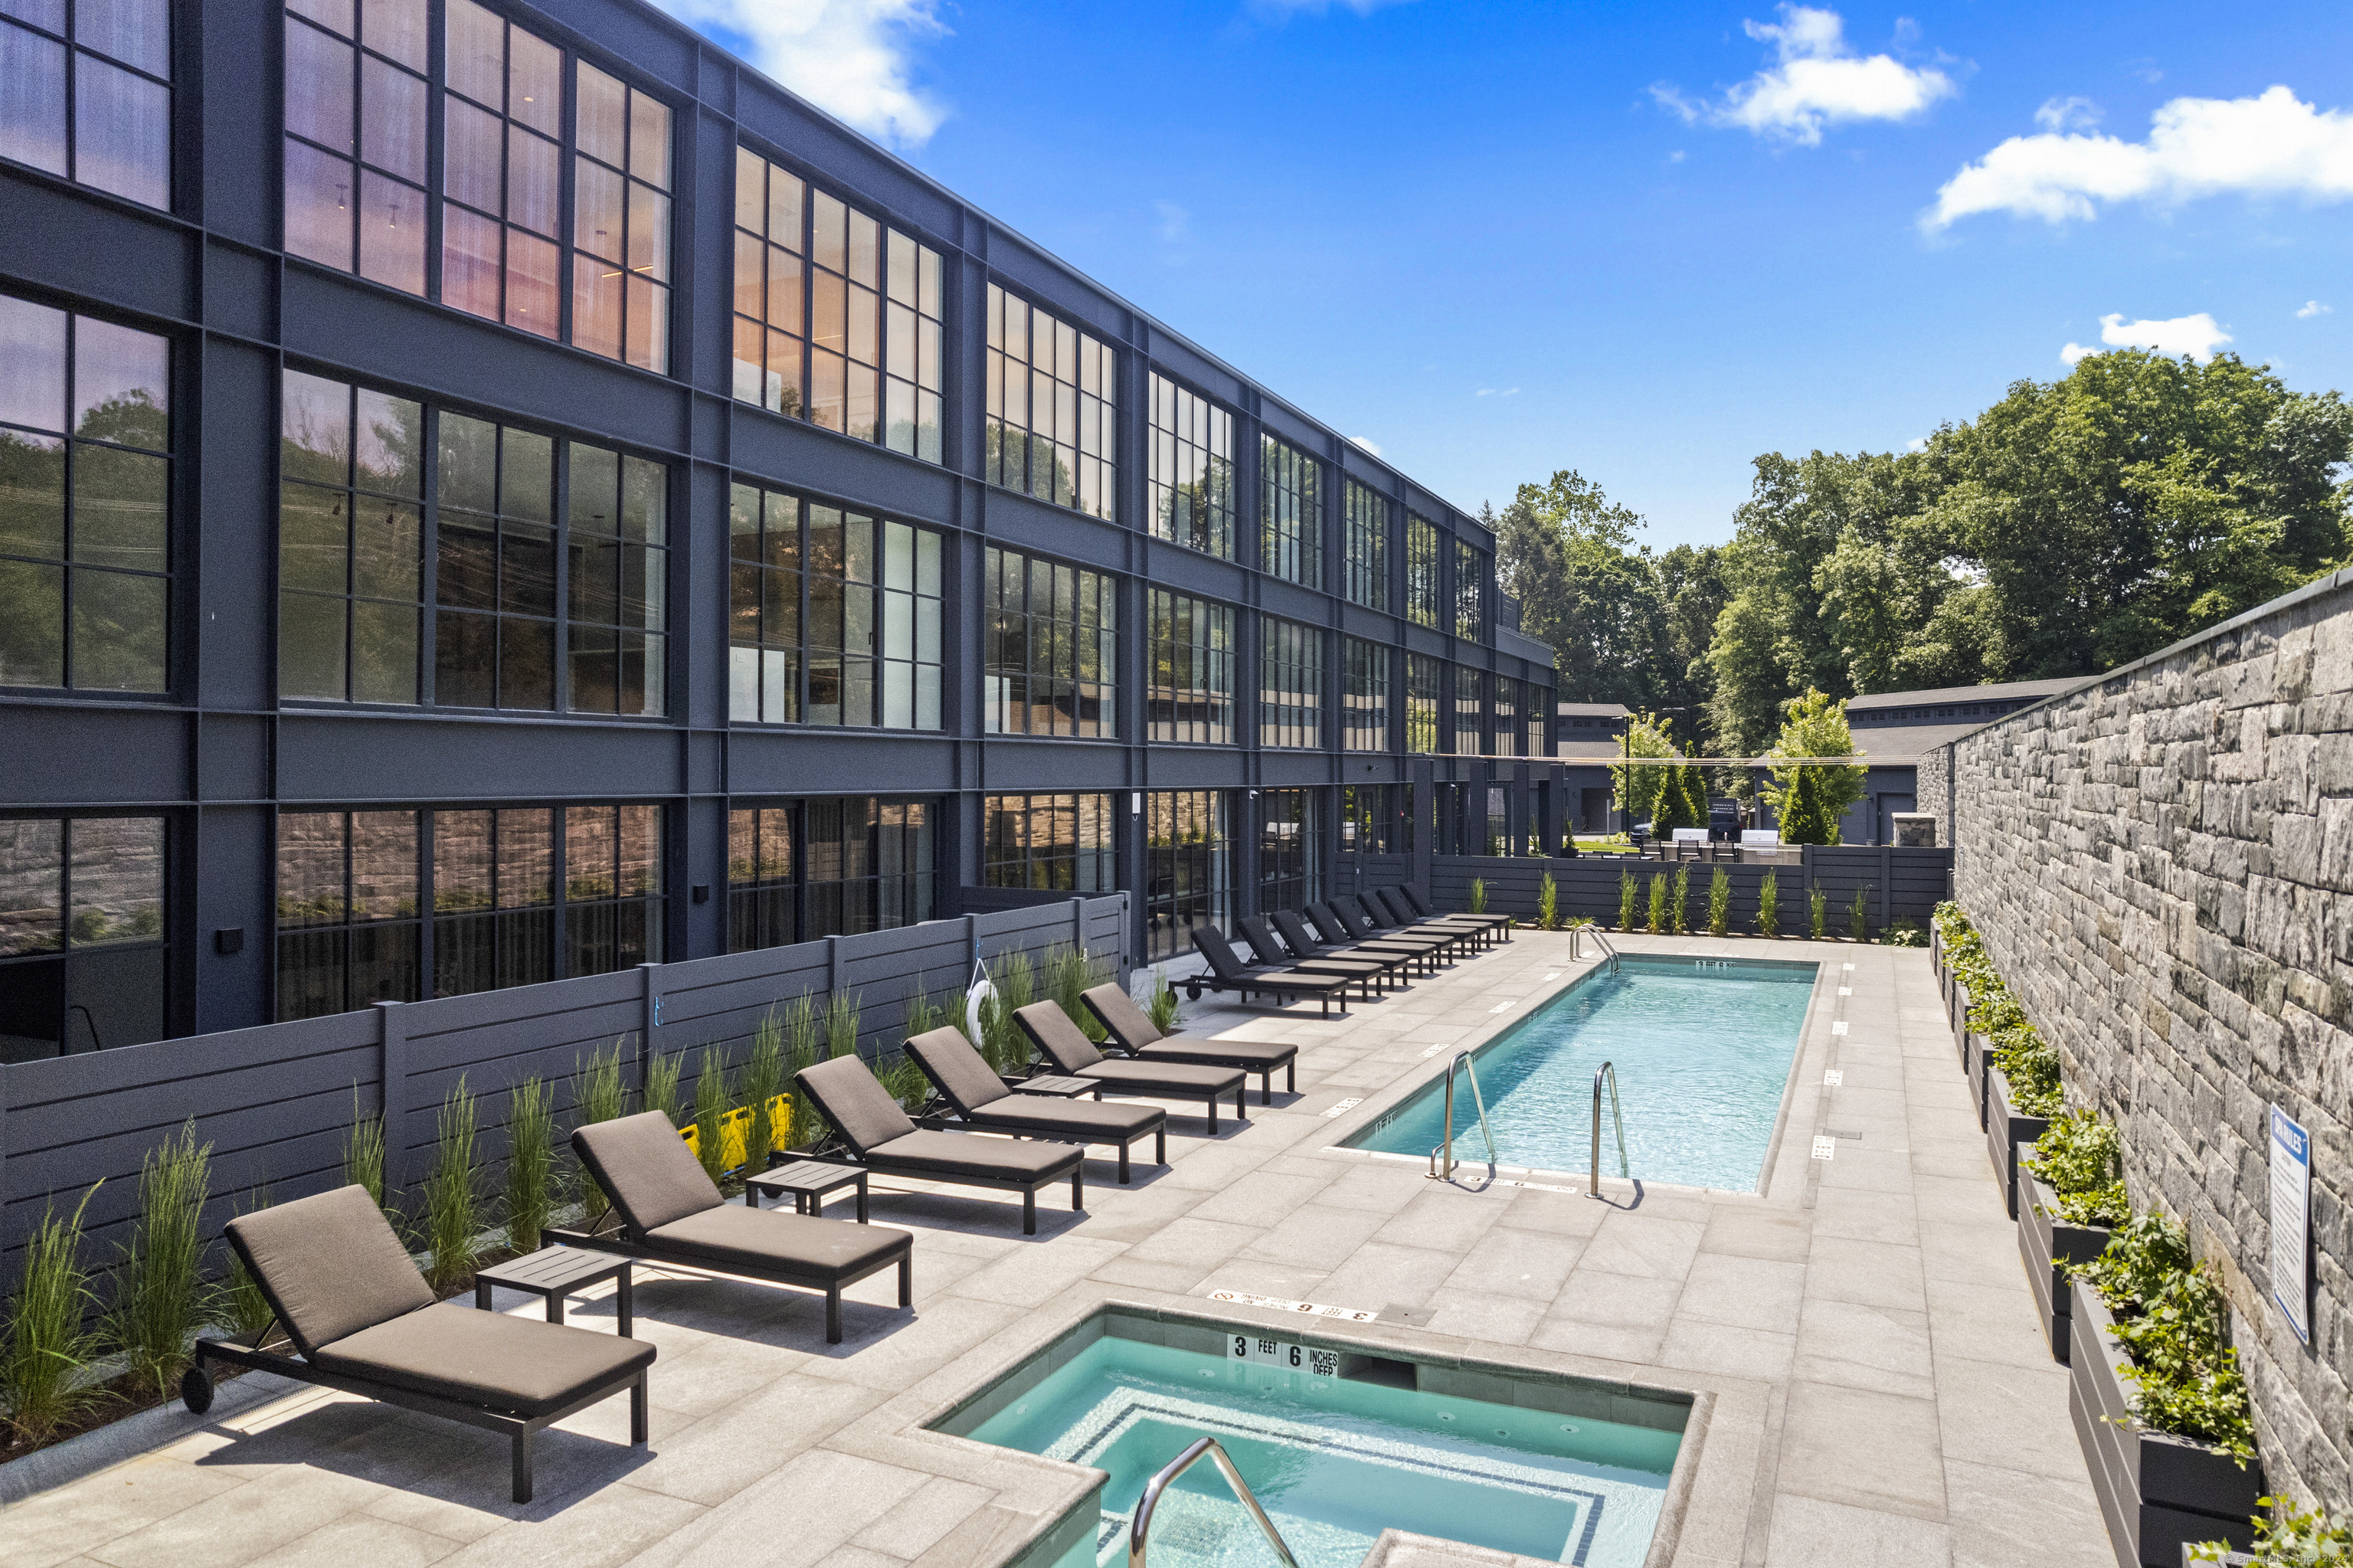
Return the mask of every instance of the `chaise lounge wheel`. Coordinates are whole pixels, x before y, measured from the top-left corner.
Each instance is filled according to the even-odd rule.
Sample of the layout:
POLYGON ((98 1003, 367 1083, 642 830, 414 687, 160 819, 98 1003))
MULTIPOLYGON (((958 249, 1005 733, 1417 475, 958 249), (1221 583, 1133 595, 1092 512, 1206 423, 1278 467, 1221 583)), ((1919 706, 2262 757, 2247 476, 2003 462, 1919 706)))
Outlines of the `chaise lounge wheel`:
POLYGON ((215 1384, 209 1374, 199 1366, 190 1366, 184 1374, 180 1385, 181 1399, 192 1414, 202 1414, 209 1410, 215 1396, 215 1384))

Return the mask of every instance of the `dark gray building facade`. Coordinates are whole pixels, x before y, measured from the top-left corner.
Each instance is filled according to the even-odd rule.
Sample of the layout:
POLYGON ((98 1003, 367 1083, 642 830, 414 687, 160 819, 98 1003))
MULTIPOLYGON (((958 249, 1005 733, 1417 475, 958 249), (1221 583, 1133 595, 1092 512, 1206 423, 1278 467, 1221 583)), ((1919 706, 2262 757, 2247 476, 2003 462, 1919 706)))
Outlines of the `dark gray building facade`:
POLYGON ((1493 540, 1474 519, 647 5, 614 0, 526 5, 459 0, 129 0, 105 7, 27 0, 0 15, 0 1060, 25 1059, 887 927, 1030 899, 1128 888, 1140 952, 1176 954, 1190 926, 1314 895, 1345 842, 1384 846, 1450 810, 1487 810, 1494 762, 1546 753, 1553 672, 1493 583, 1493 540))

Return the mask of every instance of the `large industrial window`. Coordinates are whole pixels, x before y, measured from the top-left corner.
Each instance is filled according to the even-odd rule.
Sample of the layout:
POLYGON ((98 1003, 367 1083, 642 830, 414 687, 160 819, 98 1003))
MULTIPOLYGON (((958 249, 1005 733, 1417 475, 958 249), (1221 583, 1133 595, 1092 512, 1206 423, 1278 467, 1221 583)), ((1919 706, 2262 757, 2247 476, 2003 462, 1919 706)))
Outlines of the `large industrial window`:
POLYGON ((1301 910, 1323 898, 1325 893, 1323 846, 1320 829, 1320 792, 1307 789, 1262 790, 1260 799, 1261 821, 1259 853, 1260 906, 1263 910, 1301 910))
POLYGON ((1443 663, 1425 655, 1408 654, 1404 715, 1406 730, 1405 747, 1408 752, 1428 754, 1438 752, 1440 726, 1440 701, 1443 663))
POLYGON ((277 1018, 281 1021, 332 1014, 385 1001, 410 1001, 419 999, 423 926, 420 813, 415 810, 286 812, 277 819, 277 1018))
POLYGON ((1155 588, 1151 591, 1146 703, 1149 739, 1220 745, 1232 744, 1234 699, 1233 612, 1229 607, 1155 588))
POLYGON ((1092 571, 990 546, 984 557, 984 726, 987 732, 1108 738, 1118 735, 1116 703, 1116 588, 1112 577, 1092 571))
POLYGON ((1343 790, 1340 845, 1343 854, 1411 853, 1413 847, 1412 822, 1413 789, 1411 785, 1348 786, 1343 790))
POLYGON ((1548 758, 1556 755, 1553 735, 1556 706, 1554 693, 1550 690, 1530 682, 1526 688, 1526 711, 1524 716, 1528 756, 1548 758))
POLYGON ((1157 791, 1147 794, 1145 916, 1147 958, 1155 962, 1192 953, 1191 930, 1204 923, 1227 932, 1231 927, 1231 856, 1227 795, 1219 791, 1157 791))
POLYGON ((659 715, 664 712, 665 615, 667 582, 666 471, 658 464, 575 441, 568 443, 566 526, 568 708, 578 712, 659 715))
POLYGON ((1261 437, 1261 570, 1312 588, 1321 587, 1322 512, 1320 495, 1321 465, 1306 453, 1270 435, 1261 437))
POLYGON ((1519 720, 1521 682, 1509 677, 1499 676, 1494 679, 1493 713, 1493 754, 1499 756, 1523 756, 1524 736, 1519 720))
POLYGON ((1485 594, 1487 557, 1469 544, 1458 540, 1454 548, 1455 594, 1455 636, 1467 641, 1482 643, 1486 638, 1485 594))
POLYGON ((1353 479, 1344 482, 1344 593, 1349 600, 1384 611, 1388 608, 1388 546, 1390 509, 1388 501, 1353 479))
POLYGON ((1155 536, 1228 559, 1234 555, 1232 417, 1228 411, 1155 373, 1150 379, 1151 439, 1149 473, 1151 527, 1155 536))
POLYGON ((286 696, 406 705, 418 701, 423 523, 424 408, 414 401, 289 370, 284 374, 281 401, 280 550, 280 691, 286 696))
POLYGON ((572 340, 579 347, 647 369, 667 371, 670 251, 670 111, 666 104, 583 61, 577 64, 572 340))
POLYGON ((0 21, 0 80, 6 88, 0 103, 0 155, 158 209, 171 206, 172 104, 170 5, 167 0, 14 0, 0 21))
POLYGON ((0 819, 0 1062, 18 1062, 154 1041, 166 1031, 167 916, 164 821, 157 816, 0 819))
POLYGON ((790 801, 730 810, 728 950, 737 952, 916 924, 933 917, 936 879, 934 809, 928 802, 886 800, 864 797, 790 801))
POLYGON ((1485 755, 1484 705, 1484 675, 1481 671, 1466 666, 1456 666, 1454 672, 1452 750, 1458 755, 1475 757, 1485 755))
POLYGON ((987 796, 983 800, 983 885, 1082 894, 1109 891, 1117 887, 1113 797, 1100 793, 987 796))
POLYGON ((161 336, 0 296, 0 685, 156 693, 167 688, 171 450, 168 342, 161 336))
POLYGON ((1405 569, 1406 615, 1413 623, 1434 629, 1440 625, 1440 534, 1434 524, 1410 513, 1408 517, 1405 569))
POLYGON ((426 0, 351 0, 340 5, 311 2, 290 5, 285 19, 284 245, 290 253, 420 296, 427 292, 428 37, 426 0))
POLYGON ((1108 520, 1115 516, 1115 450, 1116 356, 1111 346, 989 283, 987 292, 986 428, 983 473, 988 482, 1108 520))
POLYGON ((1316 629, 1271 617, 1261 618, 1261 745, 1271 747, 1314 747, 1322 746, 1321 719, 1323 633, 1316 629))
POLYGON ((747 148, 737 148, 734 255, 733 393, 737 398, 934 462, 941 461, 943 285, 940 252, 860 211, 747 148))
POLYGON ((613 971, 662 959, 660 809, 653 804, 436 811, 432 834, 435 994, 454 995, 613 971), (555 938, 558 915, 565 924, 563 940, 555 938))
POLYGON ((1352 637, 1344 639, 1342 738, 1345 750, 1381 751, 1388 749, 1389 648, 1352 637))
POLYGON ((731 491, 730 713, 735 721, 936 729, 941 726, 942 542, 936 533, 740 483, 731 491))

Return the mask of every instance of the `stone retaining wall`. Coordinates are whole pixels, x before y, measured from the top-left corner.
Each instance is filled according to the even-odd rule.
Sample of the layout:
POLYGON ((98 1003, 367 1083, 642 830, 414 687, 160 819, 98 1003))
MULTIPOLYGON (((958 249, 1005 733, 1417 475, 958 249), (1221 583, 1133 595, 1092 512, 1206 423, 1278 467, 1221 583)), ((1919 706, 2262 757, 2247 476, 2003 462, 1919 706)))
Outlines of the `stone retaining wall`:
POLYGON ((2031 1017, 2064 1053, 2070 1103, 2093 1102, 2120 1123, 2132 1198, 2179 1216, 2225 1279, 2267 1469, 2275 1486, 2339 1511, 2353 1504, 2353 1436, 2348 1435, 2348 1363, 2353 1361, 2353 1287, 2348 1284, 2348 1090, 2353 1090, 2353 571, 2295 592, 2206 634, 1962 737, 1949 747, 1958 896, 2031 1017), (2313 1134, 2313 1344, 2303 1346, 2270 1297, 2267 1107, 2276 1102, 2313 1134))

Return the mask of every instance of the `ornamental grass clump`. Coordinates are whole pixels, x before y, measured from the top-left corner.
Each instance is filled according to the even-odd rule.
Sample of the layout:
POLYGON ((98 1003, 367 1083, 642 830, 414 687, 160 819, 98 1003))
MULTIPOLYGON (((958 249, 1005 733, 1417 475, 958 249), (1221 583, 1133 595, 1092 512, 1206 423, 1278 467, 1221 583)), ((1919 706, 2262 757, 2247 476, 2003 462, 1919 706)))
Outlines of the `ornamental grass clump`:
POLYGON ((1808 889, 1809 918, 1809 935, 1810 939, 1819 941, 1825 939, 1827 926, 1827 895, 1819 886, 1808 889))
POLYGON ((201 1216, 208 1193, 210 1144, 197 1145, 193 1118, 176 1138, 170 1138, 143 1159, 140 1185, 140 1211, 115 1272, 114 1298, 106 1326, 108 1338, 121 1352, 134 1383, 160 1399, 172 1390, 195 1333, 213 1319, 215 1289, 204 1279, 201 1216))
POLYGON ((744 1142, 744 1169, 748 1175, 765 1170, 768 1155, 776 1148, 778 1132, 773 1102, 784 1091, 784 1028, 774 1008, 758 1023, 739 1082, 748 1117, 744 1142))
MULTIPOLYGON (((624 1040, 617 1038, 607 1051, 591 1053, 584 1064, 577 1055, 571 1082, 575 1128, 618 1118, 626 1111, 627 1093, 622 1064, 624 1040)), ((600 1186, 591 1179, 581 1182, 585 1221, 593 1230, 611 1208, 600 1186)))
POLYGON ((1469 895, 1469 913, 1478 915, 1487 913, 1487 891, 1482 878, 1474 877, 1470 885, 1469 895))
POLYGON ((539 1250, 543 1232, 553 1220, 557 1196, 553 1098, 543 1079, 534 1075, 518 1083, 510 1093, 507 1121, 508 1145, 505 1222, 508 1249, 520 1255, 539 1250))
POLYGON ((1058 944, 1043 954, 1040 969, 1045 991, 1091 1041, 1100 1044, 1108 1033, 1082 1001, 1082 992, 1099 981, 1101 965, 1071 944, 1058 944))
POLYGON ((2096 1290, 2116 1319, 2114 1337, 2130 1361, 2123 1374, 2136 1386, 2128 1406, 2133 1419, 2156 1431, 2201 1440, 2231 1457, 2242 1467, 2254 1453, 2254 1435, 2245 1384, 2233 1350, 2225 1343, 2228 1302, 2210 1269, 2193 1260, 2186 1229, 2162 1213, 2149 1212, 2134 1217, 2116 1229, 2100 1257, 2073 1268, 2073 1277, 2096 1290))
POLYGON ((2121 1155, 2116 1127, 2091 1108, 2081 1108, 2056 1116, 2034 1146, 2034 1157, 2026 1163, 2031 1172, 2055 1192, 2063 1218, 2077 1225, 2113 1226, 2124 1224, 2130 1211, 2121 1171, 2121 1155))
POLYGON ((1717 866, 1713 873, 1708 893, 1707 927, 1709 935, 1719 938, 1728 935, 1731 898, 1731 885, 1727 872, 1721 866, 1717 866))
POLYGON ((1539 886, 1537 906, 1537 923, 1540 930, 1554 931, 1558 926, 1557 888, 1554 875, 1548 871, 1543 874, 1539 886))
POLYGON ((379 1208, 383 1207, 385 1139, 383 1115, 362 1111, 357 1086, 354 1083, 352 1122, 346 1133, 342 1155, 345 1183, 362 1186, 379 1208))
POLYGON ((1032 1050, 1013 1015, 1034 1001, 1034 970, 1027 953, 1017 951, 1000 957, 991 978, 993 992, 981 1002, 982 1038, 980 1051, 995 1071, 1007 1076, 1019 1073, 1028 1064, 1032 1050))
POLYGON ((1621 871, 1620 881, 1619 928, 1623 932, 1630 932, 1634 929, 1639 898, 1639 881, 1630 872, 1621 871))
POLYGON ((1647 933, 1653 935, 1665 934, 1667 927, 1668 878, 1662 874, 1651 875, 1648 880, 1648 899, 1647 933))
MULTIPOLYGON (((234 1248, 228 1249, 229 1272, 221 1292, 218 1309, 222 1319, 234 1334, 252 1334, 269 1326, 275 1314, 255 1277, 246 1268, 241 1255, 234 1248)), ((270 1202, 267 1186, 255 1189, 247 1203, 238 1207, 240 1216, 269 1207, 270 1202)))
POLYGON ((1867 901, 1870 885, 1861 885, 1855 889, 1848 910, 1850 935, 1856 942, 1867 941, 1869 936, 1867 901))
POLYGON ((1143 1007, 1155 1029, 1165 1035, 1173 1035, 1177 1028, 1179 1006, 1176 991, 1165 977, 1155 974, 1150 993, 1143 1007))
MULTIPOLYGON (((787 1004, 782 1023, 788 1075, 795 1075, 818 1063, 822 1038, 819 1017, 811 994, 806 991, 787 1004)), ((790 1150, 815 1148, 825 1137, 828 1126, 810 1097, 796 1086, 789 1101, 789 1123, 785 1134, 785 1147, 790 1150)))
POLYGON ((1778 873, 1767 871, 1760 880, 1758 910, 1756 918, 1757 933, 1761 937, 1771 938, 1777 935, 1778 906, 1778 873))
POLYGON ((5 1339, 0 1341, 0 1392, 15 1442, 23 1446, 42 1443, 95 1403, 101 1393, 85 1374, 100 1350, 100 1337, 87 1325, 96 1299, 82 1255, 82 1218, 95 1184, 68 1216, 48 1209, 26 1241, 16 1289, 8 1305, 5 1339))
POLYGON ((860 1011, 859 995, 836 992, 829 997, 824 1014, 823 1024, 828 1059, 855 1054, 860 1030, 860 1011))
POLYGON ((640 1109, 660 1111, 676 1126, 680 1123, 681 1106, 679 1088, 683 1063, 683 1054, 665 1054, 658 1049, 649 1054, 645 1068, 640 1109))
POLYGON ((912 1057, 902 1051, 893 1055, 876 1075, 892 1097, 911 1115, 920 1111, 930 1097, 931 1083, 912 1057))
POLYGON ((724 1147, 724 1118, 734 1103, 723 1053, 717 1044, 706 1044, 702 1052, 695 1090, 693 1125, 696 1130, 695 1149, 699 1163, 715 1186, 722 1183, 728 1169, 724 1147))
POLYGON ((459 1288, 473 1273, 481 1256, 482 1208, 475 1159, 478 1127, 476 1099, 462 1075, 445 1101, 439 1113, 435 1163, 421 1188, 423 1238, 428 1250, 427 1282, 438 1298, 459 1288))

